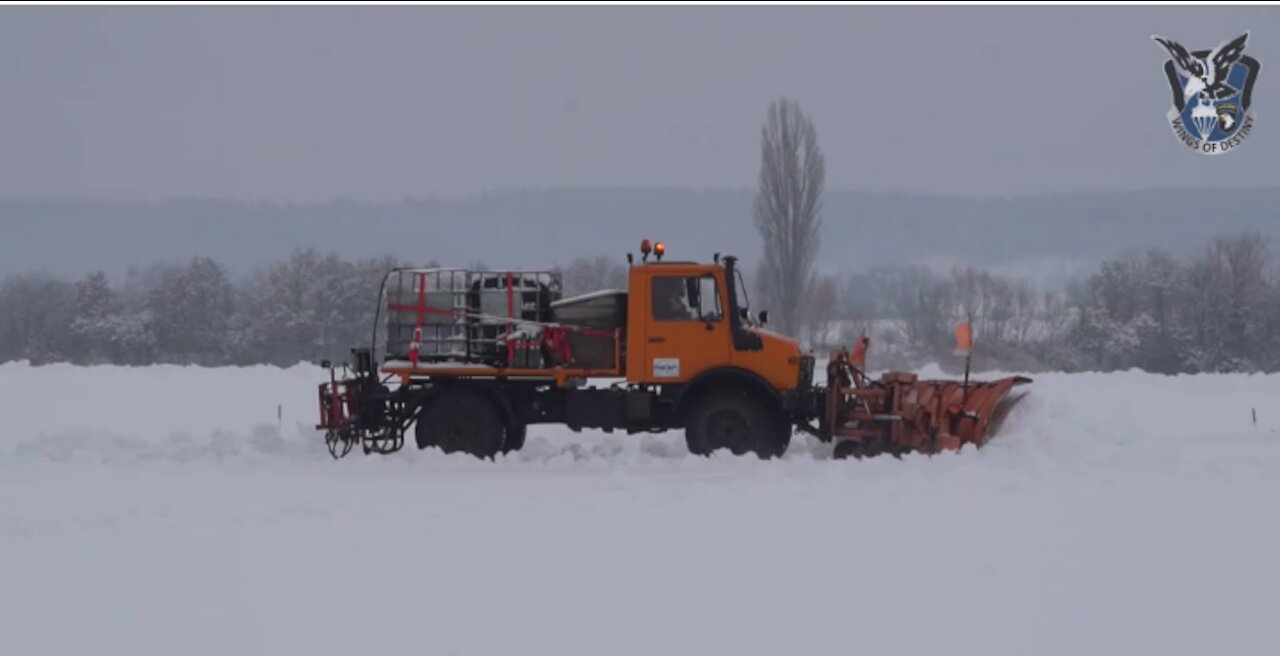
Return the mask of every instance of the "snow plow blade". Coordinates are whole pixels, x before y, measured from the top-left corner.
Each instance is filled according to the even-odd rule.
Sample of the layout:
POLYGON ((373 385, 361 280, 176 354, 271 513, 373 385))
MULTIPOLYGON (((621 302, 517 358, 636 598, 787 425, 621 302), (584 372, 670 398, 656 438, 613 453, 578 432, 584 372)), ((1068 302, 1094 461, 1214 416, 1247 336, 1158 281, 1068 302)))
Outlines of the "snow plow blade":
POLYGON ((1024 394, 1011 394, 1016 387, 1032 382, 1028 377, 1016 376, 989 381, 918 380, 916 374, 901 372, 886 373, 878 380, 869 379, 850 363, 847 353, 834 354, 828 368, 828 386, 825 423, 835 445, 834 455, 838 458, 875 456, 884 453, 899 455, 914 452, 929 454, 962 449, 967 443, 980 448, 996 433, 1009 410, 1024 394))

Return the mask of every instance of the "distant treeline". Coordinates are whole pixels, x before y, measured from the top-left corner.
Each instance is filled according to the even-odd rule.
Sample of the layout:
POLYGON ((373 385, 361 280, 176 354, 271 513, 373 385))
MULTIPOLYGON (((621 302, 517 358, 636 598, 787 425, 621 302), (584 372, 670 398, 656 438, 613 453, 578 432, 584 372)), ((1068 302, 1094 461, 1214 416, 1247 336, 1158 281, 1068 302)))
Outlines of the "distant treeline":
MULTIPOLYGON (((224 266, 208 257, 156 264, 129 273, 121 284, 113 285, 102 271, 73 282, 45 273, 9 275, 0 282, 0 361, 27 360, 34 364, 54 363, 142 365, 162 363, 210 366, 268 364, 284 366, 327 359, 344 362, 352 347, 370 344, 381 282, 388 269, 411 266, 439 266, 435 261, 412 263, 389 256, 352 261, 306 249, 242 279, 233 279, 224 266)), ((612 257, 583 258, 560 268, 569 294, 601 287, 626 288, 625 268, 612 257)), ((467 268, 486 269, 485 263, 471 262, 467 268)))
MULTIPOLYGON (((953 363, 951 329, 960 320, 974 324, 976 367, 1026 370, 1109 370, 1137 368, 1160 373, 1280 370, 1280 287, 1274 259, 1261 235, 1249 233, 1215 238, 1198 255, 1180 259, 1161 251, 1105 262, 1095 273, 1060 292, 1037 294, 1027 282, 997 276, 969 266, 944 275, 921 267, 886 266, 821 278, 798 337, 821 353, 864 334, 872 336, 872 367, 913 367, 930 362, 953 363)), ((432 266, 431 262, 408 262, 389 256, 352 261, 306 249, 246 277, 233 279, 226 268, 209 257, 151 265, 113 286, 103 272, 70 281, 46 274, 11 275, 0 281, 0 361, 28 360, 33 363, 120 364, 283 365, 345 358, 352 346, 369 343, 382 275, 395 266, 432 266)), ((626 286, 625 264, 614 257, 580 258, 562 266, 566 295, 626 286)))
POLYGON ((862 333, 873 337, 870 365, 884 367, 912 367, 931 362, 956 365, 950 333, 957 322, 968 321, 973 324, 975 366, 981 369, 1105 371, 1135 368, 1156 373, 1247 372, 1280 372, 1280 281, 1273 255, 1262 235, 1246 233, 1214 238, 1196 255, 1180 259, 1160 250, 1104 262, 1095 273, 1056 292, 1036 294, 1026 282, 998 277, 971 267, 957 269, 945 276, 918 268, 885 267, 821 280, 815 306, 818 319, 808 325, 827 329, 808 338, 814 344, 848 343, 862 333))

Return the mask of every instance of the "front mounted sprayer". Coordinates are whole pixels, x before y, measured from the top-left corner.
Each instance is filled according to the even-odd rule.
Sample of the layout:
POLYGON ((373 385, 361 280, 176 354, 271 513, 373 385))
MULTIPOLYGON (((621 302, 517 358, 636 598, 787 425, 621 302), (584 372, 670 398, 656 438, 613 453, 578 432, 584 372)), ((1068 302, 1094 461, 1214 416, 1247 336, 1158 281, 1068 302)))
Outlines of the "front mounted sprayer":
POLYGON ((361 444, 365 453, 392 453, 402 448, 404 430, 412 420, 412 415, 406 409, 403 398, 391 393, 384 381, 378 379, 370 348, 353 348, 352 363, 341 365, 345 375, 339 379, 337 369, 326 362, 322 365, 329 370, 329 381, 319 385, 318 393, 320 421, 315 428, 324 431, 325 446, 336 460, 345 457, 357 443, 361 444))
POLYGON ((851 351, 843 349, 832 353, 828 366, 828 386, 823 424, 835 443, 834 458, 875 456, 886 452, 895 455, 916 452, 931 454, 947 450, 960 450, 966 443, 981 447, 997 429, 1010 408, 1022 395, 1008 396, 1013 387, 1032 382, 1028 377, 1016 376, 990 381, 970 381, 971 335, 969 324, 962 324, 956 328, 957 354, 965 358, 964 381, 919 380, 914 373, 890 372, 873 381, 863 372, 869 339, 862 337, 851 351))

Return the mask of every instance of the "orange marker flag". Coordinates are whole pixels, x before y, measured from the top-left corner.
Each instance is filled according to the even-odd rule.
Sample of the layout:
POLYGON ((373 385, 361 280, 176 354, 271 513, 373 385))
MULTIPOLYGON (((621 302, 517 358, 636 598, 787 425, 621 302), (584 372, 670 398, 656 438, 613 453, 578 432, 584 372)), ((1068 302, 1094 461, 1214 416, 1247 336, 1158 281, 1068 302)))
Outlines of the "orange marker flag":
POLYGON ((971 352, 972 339, 971 332, 971 327, 969 323, 962 323, 955 326, 955 330, 956 348, 955 355, 963 357, 968 357, 971 352))
POLYGON ((850 362, 855 366, 861 369, 865 368, 865 362, 866 352, 869 346, 869 338, 862 336, 857 340, 849 357, 850 362))

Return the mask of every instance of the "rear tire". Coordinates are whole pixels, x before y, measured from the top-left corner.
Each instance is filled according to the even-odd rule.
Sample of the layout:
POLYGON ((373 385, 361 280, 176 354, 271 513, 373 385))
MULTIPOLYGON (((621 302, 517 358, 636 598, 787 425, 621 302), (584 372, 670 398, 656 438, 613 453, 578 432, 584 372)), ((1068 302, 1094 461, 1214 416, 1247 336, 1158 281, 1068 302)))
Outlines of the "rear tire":
POLYGON ((762 460, 781 456, 789 446, 790 430, 784 418, 745 390, 729 390, 712 393, 695 404, 686 421, 686 441, 690 452, 696 455, 709 455, 719 449, 727 449, 736 456, 754 451, 762 460))
POLYGON ((416 421, 415 434, 419 448, 437 447, 446 453, 464 452, 483 459, 490 458, 505 450, 507 443, 507 427, 496 406, 481 394, 466 389, 456 389, 443 392, 434 398, 422 409, 416 421))

